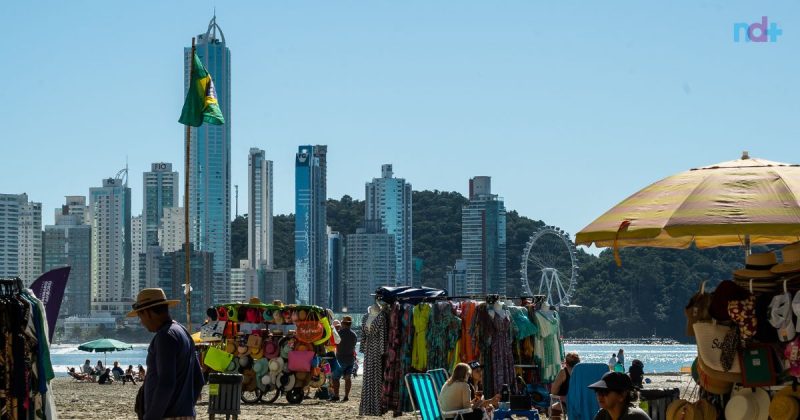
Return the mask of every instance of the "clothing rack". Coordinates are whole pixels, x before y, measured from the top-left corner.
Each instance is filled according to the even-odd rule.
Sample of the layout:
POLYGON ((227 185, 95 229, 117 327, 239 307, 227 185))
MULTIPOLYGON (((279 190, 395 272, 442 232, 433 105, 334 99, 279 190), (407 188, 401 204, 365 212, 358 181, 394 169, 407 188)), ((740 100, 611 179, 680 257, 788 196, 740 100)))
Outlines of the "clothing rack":
POLYGON ((524 302, 528 301, 538 307, 546 301, 547 295, 523 295, 512 297, 496 294, 488 294, 486 295, 467 295, 453 296, 419 297, 396 297, 395 301, 417 300, 424 302, 430 302, 450 300, 461 300, 468 299, 485 301, 490 304, 495 302, 499 299, 508 300, 519 300, 524 302))
POLYGON ((13 296, 18 294, 22 292, 25 288, 21 279, 18 277, 11 279, 0 279, 0 295, 5 296, 13 296))

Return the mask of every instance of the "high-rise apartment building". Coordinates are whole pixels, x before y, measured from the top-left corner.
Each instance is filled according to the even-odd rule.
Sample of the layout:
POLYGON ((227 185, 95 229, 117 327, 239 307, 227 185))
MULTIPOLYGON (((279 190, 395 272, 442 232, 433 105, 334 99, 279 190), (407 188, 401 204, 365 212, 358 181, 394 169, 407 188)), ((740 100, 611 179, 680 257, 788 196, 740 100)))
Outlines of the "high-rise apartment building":
POLYGON ((370 296, 380 286, 390 284, 396 273, 395 264, 396 260, 394 247, 395 243, 394 236, 381 229, 379 221, 365 223, 365 227, 357 229, 356 233, 348 235, 346 239, 346 283, 345 292, 348 311, 358 313, 365 312, 367 307, 374 302, 374 297, 370 296))
POLYGON ((491 193, 491 178, 487 176, 477 176, 469 180, 469 203, 462 208, 462 257, 466 262, 466 294, 506 293, 506 212, 502 198, 491 193))
POLYGON ((394 281, 386 285, 412 285, 413 279, 412 234, 412 186, 403 179, 393 177, 393 168, 391 164, 384 164, 381 168, 381 178, 374 178, 371 182, 366 184, 365 204, 366 220, 380 220, 386 233, 394 235, 395 240, 396 268, 396 275, 394 281))
POLYGON ((42 236, 41 203, 29 202, 27 194, 0 194, 0 277, 14 277, 19 276, 27 286, 37 279, 42 272, 42 236))
MULTIPOLYGON (((140 258, 147 248, 145 244, 146 231, 145 230, 144 215, 139 215, 131 218, 131 296, 135 297, 143 286, 144 280, 140 276, 140 258)), ((151 246, 157 246, 157 243, 149 245, 151 246)))
POLYGON ((160 246, 164 252, 173 252, 182 249, 185 242, 184 207, 173 207, 164 209, 161 225, 158 231, 158 238, 160 246))
POLYGON ((57 268, 67 266, 71 267, 69 277, 65 291, 60 313, 61 316, 87 316, 90 312, 91 290, 91 226, 85 223, 87 211, 86 200, 85 196, 66 196, 66 203, 55 211, 55 224, 45 226, 44 238, 44 272, 57 268))
POLYGON ((251 147, 248 158, 248 260, 251 268, 273 268, 273 162, 266 159, 265 150, 251 147))
MULTIPOLYGON (((159 247, 153 246, 148 249, 148 262, 157 266, 155 267, 148 267, 147 271, 155 272, 157 277, 155 286, 163 289, 168 299, 177 299, 181 302, 172 310, 173 317, 183 323, 186 317, 185 276, 185 257, 184 248, 177 251, 165 253, 158 255, 159 247)), ((190 271, 192 292, 191 293, 191 320, 193 325, 200 325, 206 317, 207 308, 214 303, 211 292, 213 257, 210 253, 194 250, 190 243, 190 271)))
MULTIPOLYGON (((198 251, 213 253, 213 302, 223 302, 228 300, 231 252, 231 234, 230 230, 231 212, 231 171, 230 167, 231 139, 231 56, 222 31, 214 16, 210 22, 206 32, 197 36, 196 53, 213 79, 218 102, 225 119, 225 125, 204 125, 191 129, 189 201, 190 240, 196 247, 198 251)), ((191 47, 185 47, 184 52, 184 94, 188 91, 190 76, 191 47)))
POLYGON ((446 287, 450 296, 462 296, 466 294, 466 282, 467 266, 466 261, 462 259, 458 259, 453 266, 446 273, 446 287))
POLYGON ((231 268, 231 284, 230 301, 237 302, 243 302, 249 300, 249 298, 256 295, 247 296, 247 291, 253 289, 252 285, 257 283, 257 270, 251 267, 248 260, 240 260, 239 268, 231 268))
POLYGON ((328 271, 330 295, 330 299, 329 304, 325 306, 339 312, 343 306, 347 307, 344 301, 344 277, 345 261, 344 236, 339 233, 329 229, 328 238, 328 271))
MULTIPOLYGON (((139 247, 145 249, 151 245, 158 245, 158 229, 160 228, 165 208, 179 207, 179 179, 178 172, 172 170, 172 164, 163 162, 151 163, 151 171, 143 173, 143 209, 142 213, 143 237, 144 244, 139 247)), ((134 247, 136 243, 134 239, 134 247)))
POLYGON ((102 187, 90 187, 91 241, 91 314, 109 313, 114 316, 121 316, 129 312, 132 299, 131 294, 131 191, 120 177, 102 180, 102 187))
POLYGON ((299 304, 309 304, 324 305, 328 302, 330 292, 328 287, 326 215, 326 206, 327 145, 306 145, 299 147, 296 155, 295 174, 295 281, 296 285, 295 302, 299 304))

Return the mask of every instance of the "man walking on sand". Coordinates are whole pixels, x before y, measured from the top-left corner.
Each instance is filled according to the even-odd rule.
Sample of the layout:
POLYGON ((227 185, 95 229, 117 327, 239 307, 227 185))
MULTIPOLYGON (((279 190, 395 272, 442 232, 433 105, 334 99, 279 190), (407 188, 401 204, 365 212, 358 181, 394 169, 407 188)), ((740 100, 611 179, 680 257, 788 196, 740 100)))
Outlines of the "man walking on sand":
POLYGON ((196 355, 194 343, 185 328, 171 318, 168 307, 177 304, 179 300, 167 300, 164 291, 159 288, 147 288, 140 291, 128 317, 138 316, 142 325, 149 331, 156 333, 149 345, 147 357, 147 376, 143 386, 143 413, 139 417, 146 420, 167 419, 194 419, 196 415, 195 406, 204 385, 200 364, 196 355))
POLYGON ((336 349, 336 359, 338 366, 332 374, 332 379, 333 395, 330 401, 339 401, 340 378, 344 375, 345 387, 344 395, 341 401, 348 401, 352 383, 351 376, 353 372, 353 367, 355 363, 355 350, 357 339, 356 335, 351 328, 353 319, 349 316, 344 316, 341 322, 341 327, 339 330, 340 341, 336 349))

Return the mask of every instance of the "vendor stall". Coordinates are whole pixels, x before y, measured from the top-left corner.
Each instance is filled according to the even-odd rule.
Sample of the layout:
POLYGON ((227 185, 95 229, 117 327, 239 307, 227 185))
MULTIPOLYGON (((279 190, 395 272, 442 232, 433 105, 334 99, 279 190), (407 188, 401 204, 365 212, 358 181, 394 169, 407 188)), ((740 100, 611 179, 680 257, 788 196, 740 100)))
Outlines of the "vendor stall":
POLYGON ((301 403, 304 397, 304 389, 309 387, 318 388, 323 386, 330 368, 324 357, 326 345, 333 334, 330 324, 331 312, 320 307, 303 305, 284 305, 279 301, 263 305, 256 297, 245 303, 233 303, 218 305, 207 310, 209 321, 201 327, 201 339, 210 343, 201 354, 202 363, 207 369, 224 373, 238 373, 243 375, 242 387, 243 401, 249 403, 261 401, 272 403, 283 394, 290 403, 301 403))

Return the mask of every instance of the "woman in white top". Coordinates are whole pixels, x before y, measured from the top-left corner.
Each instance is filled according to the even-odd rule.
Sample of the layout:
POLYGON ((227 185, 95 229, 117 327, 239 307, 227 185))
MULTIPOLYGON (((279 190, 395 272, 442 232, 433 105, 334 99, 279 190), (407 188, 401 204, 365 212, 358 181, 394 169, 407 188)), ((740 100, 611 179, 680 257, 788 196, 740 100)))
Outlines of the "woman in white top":
MULTIPOLYGON (((480 407, 481 403, 480 398, 470 399, 470 387, 467 381, 471 372, 468 364, 460 363, 455 367, 452 375, 443 386, 439 394, 439 403, 440 407, 443 412, 472 408, 474 412, 463 415, 464 420, 479 420, 483 418, 484 411, 480 407)), ((455 416, 449 416, 448 418, 452 418, 455 416)))

